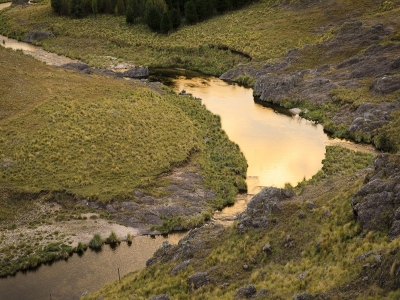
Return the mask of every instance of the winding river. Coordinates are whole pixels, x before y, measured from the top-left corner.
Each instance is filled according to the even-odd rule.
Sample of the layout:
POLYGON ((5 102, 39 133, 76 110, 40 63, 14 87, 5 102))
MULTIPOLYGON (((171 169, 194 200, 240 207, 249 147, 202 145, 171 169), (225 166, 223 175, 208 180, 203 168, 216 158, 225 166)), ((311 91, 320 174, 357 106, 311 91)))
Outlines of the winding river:
MULTIPOLYGON (((339 144, 356 150, 373 151, 372 148, 361 147, 350 142, 329 139, 322 126, 290 114, 277 108, 265 106, 254 102, 251 90, 234 84, 229 84, 216 78, 189 71, 175 70, 151 70, 151 80, 160 81, 178 92, 184 90, 202 99, 202 103, 212 112, 221 116, 222 127, 231 139, 239 145, 249 164, 247 176, 248 195, 239 195, 235 205, 215 214, 214 221, 229 224, 237 213, 244 210, 248 200, 265 186, 283 187, 287 183, 295 185, 304 178, 308 179, 321 168, 326 145, 339 144)), ((90 292, 98 289, 106 283, 118 279, 118 269, 121 276, 131 271, 144 268, 146 261, 166 240, 175 245, 184 234, 173 234, 166 238, 160 236, 153 239, 146 237, 135 237, 133 243, 129 248, 125 243, 113 250, 107 246, 99 253, 88 251, 81 257, 74 255, 66 261, 61 261, 48 265, 43 265, 34 271, 20 272, 14 276, 0 279, 0 299, 77 299, 86 291, 90 292)), ((25 54, 32 55, 48 64, 56 66, 73 60, 50 53, 40 48, 0 36, 0 42, 3 46, 22 50, 25 54)), ((0 4, 0 10, 11 4, 0 4)))

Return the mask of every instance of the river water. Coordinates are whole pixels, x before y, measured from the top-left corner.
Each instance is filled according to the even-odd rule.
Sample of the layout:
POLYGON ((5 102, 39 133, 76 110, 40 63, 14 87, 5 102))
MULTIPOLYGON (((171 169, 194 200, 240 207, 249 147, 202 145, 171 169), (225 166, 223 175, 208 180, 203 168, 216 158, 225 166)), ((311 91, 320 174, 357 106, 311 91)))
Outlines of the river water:
MULTIPOLYGON (((372 148, 361 147, 349 142, 329 139, 322 126, 290 114, 275 107, 269 107, 254 102, 251 89, 224 82, 214 77, 205 76, 198 73, 175 69, 173 70, 151 70, 151 80, 158 80, 178 91, 184 90, 202 99, 202 103, 212 112, 221 116, 222 127, 231 139, 239 145, 249 164, 247 176, 248 195, 239 195, 235 205, 215 214, 214 220, 226 224, 231 223, 236 213, 243 211, 252 195, 258 192, 265 186, 283 187, 287 183, 294 185, 305 178, 308 179, 320 170, 325 153, 325 145, 337 144, 363 151, 373 151, 372 148)), ((39 267, 36 271, 18 272, 16 276, 0 279, 0 299, 77 299, 82 293, 97 290, 106 283, 118 279, 118 268, 121 276, 131 271, 144 268, 146 260, 151 257, 153 252, 161 246, 165 240, 175 245, 184 234, 172 234, 168 238, 160 237, 153 239, 146 237, 135 237, 132 246, 128 247, 125 243, 113 250, 107 246, 99 253, 88 251, 81 257, 74 255, 66 261, 61 261, 39 267)), ((4 46, 22 50, 27 54, 32 55, 48 64, 56 65, 72 61, 68 58, 61 57, 37 47, 0 36, 0 43, 4 46)), ((8 4, 0 4, 0 10, 8 6, 8 4)))

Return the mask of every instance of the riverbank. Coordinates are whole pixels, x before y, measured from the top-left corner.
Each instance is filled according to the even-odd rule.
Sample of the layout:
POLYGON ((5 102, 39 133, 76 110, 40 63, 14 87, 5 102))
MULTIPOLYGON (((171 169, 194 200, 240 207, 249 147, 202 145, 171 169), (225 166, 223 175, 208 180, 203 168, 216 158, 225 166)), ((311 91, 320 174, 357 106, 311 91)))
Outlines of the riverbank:
POLYGON ((61 251, 63 257, 73 250, 77 241, 87 244, 94 233, 101 233, 103 240, 113 231, 119 234, 119 239, 125 239, 128 231, 131 235, 162 232, 193 227, 210 218, 213 211, 233 202, 238 189, 245 189, 246 163, 237 146, 230 141, 220 127, 220 119, 210 113, 196 100, 181 97, 159 84, 136 80, 127 81, 114 77, 92 74, 80 74, 73 71, 47 66, 30 57, 17 52, 0 48, 2 90, 1 139, 0 165, 2 197, 1 224, 3 235, 1 242, 2 275, 13 273, 17 270, 36 266, 41 260, 34 255, 52 243, 58 243, 51 252, 61 251), (121 227, 115 222, 137 228, 131 229, 121 227), (219 160, 211 160, 210 157, 218 156, 219 160), (182 198, 182 193, 189 197, 182 198))

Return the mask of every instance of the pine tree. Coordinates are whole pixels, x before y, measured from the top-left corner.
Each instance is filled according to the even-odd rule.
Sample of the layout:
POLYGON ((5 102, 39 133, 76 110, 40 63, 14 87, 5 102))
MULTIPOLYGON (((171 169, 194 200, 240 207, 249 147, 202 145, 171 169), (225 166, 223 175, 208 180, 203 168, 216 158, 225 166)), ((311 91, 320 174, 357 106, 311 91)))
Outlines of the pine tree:
POLYGON ((62 4, 62 0, 51 0, 51 6, 54 12, 58 14, 61 14, 62 4))
POLYGON ((195 3, 193 1, 189 1, 185 3, 185 12, 186 22, 189 24, 193 24, 197 22, 198 18, 197 14, 196 9, 195 3))
POLYGON ((160 25, 160 31, 163 33, 167 33, 173 28, 169 13, 167 11, 162 17, 160 25))
POLYGON ((168 11, 169 15, 172 25, 173 28, 175 29, 179 27, 181 23, 181 18, 179 13, 177 9, 175 8, 173 8, 168 11))
POLYGON ((98 13, 98 0, 92 0, 92 13, 96 16, 98 13))

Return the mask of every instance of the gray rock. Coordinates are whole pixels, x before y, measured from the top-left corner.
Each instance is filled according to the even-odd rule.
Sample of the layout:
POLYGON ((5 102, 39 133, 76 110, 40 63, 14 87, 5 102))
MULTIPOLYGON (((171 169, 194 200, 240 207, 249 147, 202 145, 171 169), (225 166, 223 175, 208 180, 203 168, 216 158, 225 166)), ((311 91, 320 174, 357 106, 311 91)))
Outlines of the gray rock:
POLYGON ((254 196, 249 202, 245 211, 238 215, 238 231, 242 233, 246 232, 250 228, 257 229, 261 229, 265 228, 269 225, 269 221, 267 215, 274 213, 278 213, 280 208, 281 202, 285 201, 289 199, 295 195, 293 191, 271 187, 264 189, 259 193, 254 196))
POLYGON ((262 251, 267 254, 271 254, 272 253, 272 249, 270 245, 270 243, 267 243, 263 246, 262 251))
POLYGON ((164 294, 160 294, 160 295, 155 296, 149 299, 150 300, 168 300, 170 299, 168 295, 164 294))
POLYGON ((131 211, 135 211, 139 209, 140 207, 140 205, 134 202, 122 202, 121 204, 121 208, 125 209, 123 210, 131 211))
POLYGON ((374 164, 375 170, 367 176, 365 183, 354 195, 352 199, 352 206, 354 214, 364 231, 375 230, 380 230, 387 231, 391 239, 398 237, 400 233, 400 225, 396 217, 398 217, 400 212, 396 211, 400 208, 400 155, 391 156, 386 154, 378 155, 374 160, 374 164))
POLYGON ((383 77, 375 79, 372 84, 370 88, 371 92, 377 94, 387 94, 395 91, 400 89, 400 77, 398 76, 383 76, 383 77))
POLYGON ((249 298, 253 297, 256 293, 256 288, 252 285, 246 285, 248 286, 239 288, 235 295, 235 298, 239 299, 242 298, 249 298))
POLYGON ((81 62, 78 62, 74 63, 68 63, 61 66, 62 68, 67 69, 79 71, 84 71, 82 70, 90 69, 90 66, 88 64, 81 62))
POLYGON ((307 208, 311 210, 314 209, 315 205, 313 201, 309 201, 307 204, 307 208))
POLYGON ((144 78, 149 76, 148 66, 138 66, 124 72, 123 71, 123 75, 124 77, 135 78, 144 78))
POLYGON ((307 216, 304 212, 300 212, 298 215, 298 218, 301 219, 306 219, 307 217, 307 216))
POLYGON ((179 272, 180 271, 186 268, 190 265, 190 260, 186 260, 179 264, 172 268, 174 269, 171 270, 171 274, 173 275, 177 275, 179 272))
POLYGON ((293 300, 311 300, 315 298, 309 293, 305 292, 304 293, 298 294, 293 297, 293 300))
POLYGON ((266 296, 267 294, 268 296, 269 291, 266 289, 261 289, 259 293, 254 297, 257 298, 261 298, 266 296))
POLYGON ((210 284, 210 280, 207 272, 201 272, 192 275, 189 277, 188 278, 188 284, 191 288, 195 290, 205 285, 206 285, 210 284))
POLYGON ((289 234, 287 234, 284 239, 284 246, 285 248, 290 247, 292 247, 294 245, 294 241, 289 234))
POLYGON ((35 41, 41 41, 45 39, 47 39, 51 37, 54 37, 54 34, 50 32, 38 31, 33 31, 28 34, 24 40, 25 42, 30 43, 34 42, 35 41))

